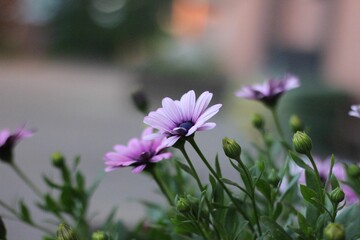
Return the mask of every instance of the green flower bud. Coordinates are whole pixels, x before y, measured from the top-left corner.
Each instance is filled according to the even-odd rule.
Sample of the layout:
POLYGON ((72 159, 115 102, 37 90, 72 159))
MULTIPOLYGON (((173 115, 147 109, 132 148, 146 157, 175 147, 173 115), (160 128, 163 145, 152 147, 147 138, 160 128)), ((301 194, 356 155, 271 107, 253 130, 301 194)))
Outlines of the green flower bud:
POLYGON ((144 91, 140 90, 135 92, 131 94, 132 100, 135 106, 139 111, 143 113, 147 113, 148 109, 148 100, 146 95, 144 91))
POLYGON ((185 197, 179 197, 177 200, 176 205, 176 209, 180 212, 185 213, 191 211, 191 204, 189 200, 185 197))
POLYGON ((57 240, 78 240, 77 236, 75 232, 70 226, 65 223, 62 223, 58 225, 57 234, 57 240))
POLYGON ((260 115, 260 114, 254 113, 256 114, 253 114, 252 120, 252 124, 255 128, 260 130, 263 129, 264 125, 264 120, 263 116, 260 115))
POLYGON ((312 142, 310 137, 304 132, 297 131, 294 135, 293 138, 293 144, 295 149, 298 153, 305 154, 310 154, 312 147, 312 142))
POLYGON ((236 160, 240 158, 241 151, 241 147, 240 146, 235 140, 226 137, 222 140, 223 148, 224 152, 226 156, 232 159, 236 159, 236 160))
POLYGON ((352 164, 348 166, 347 171, 348 175, 352 178, 356 178, 360 177, 360 167, 354 164, 352 164))
POLYGON ((304 129, 301 119, 296 115, 292 115, 290 118, 289 123, 290 127, 294 134, 295 133, 298 131, 303 131, 304 129))
POLYGON ((108 240, 108 236, 104 233, 106 232, 101 231, 97 231, 93 233, 92 236, 92 240, 108 240))
POLYGON ((65 159, 63 155, 59 152, 55 152, 51 155, 51 159, 53 166, 60 168, 64 166, 65 159))
POLYGON ((329 223, 324 230, 324 235, 327 240, 344 240, 345 238, 345 231, 344 226, 338 223, 329 223))
POLYGON ((336 203, 337 204, 343 201, 345 197, 345 195, 341 188, 337 187, 335 189, 330 192, 330 196, 329 196, 332 202, 336 203))

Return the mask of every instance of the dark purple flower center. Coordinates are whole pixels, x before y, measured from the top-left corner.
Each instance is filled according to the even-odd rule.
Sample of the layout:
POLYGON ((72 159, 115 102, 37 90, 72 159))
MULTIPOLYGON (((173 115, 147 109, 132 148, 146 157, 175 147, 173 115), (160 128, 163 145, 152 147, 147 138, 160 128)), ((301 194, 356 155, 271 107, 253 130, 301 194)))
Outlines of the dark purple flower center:
POLYGON ((139 157, 138 161, 142 163, 144 162, 148 162, 153 155, 153 153, 149 152, 142 152, 139 157))
POLYGON ((187 121, 182 123, 176 128, 176 132, 180 135, 185 136, 190 128, 194 126, 194 123, 190 121, 187 121))

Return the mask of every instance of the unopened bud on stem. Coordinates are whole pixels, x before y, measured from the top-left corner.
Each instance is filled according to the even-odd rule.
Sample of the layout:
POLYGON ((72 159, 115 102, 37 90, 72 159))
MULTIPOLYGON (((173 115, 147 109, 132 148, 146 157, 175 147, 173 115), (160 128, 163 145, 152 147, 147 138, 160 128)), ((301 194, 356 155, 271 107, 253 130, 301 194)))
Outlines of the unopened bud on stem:
POLYGON ((238 160, 240 157, 241 153, 241 149, 240 145, 234 140, 226 137, 222 140, 223 148, 224 152, 226 156, 232 159, 238 160))
POLYGON ((345 231, 344 226, 338 223, 329 223, 324 230, 325 239, 330 240, 344 240, 345 238, 345 231))
POLYGON ((92 240, 108 240, 108 238, 106 234, 104 233, 106 232, 101 231, 97 231, 93 233, 92 236, 92 240))
POLYGON ((342 189, 338 187, 335 188, 335 189, 330 192, 330 198, 332 202, 337 204, 343 201, 345 197, 345 195, 342 189))
POLYGON ((298 131, 303 131, 304 129, 301 119, 296 115, 292 115, 289 121, 289 123, 290 127, 294 134, 295 133, 298 131))
POLYGON ((312 142, 310 137, 304 132, 297 131, 294 135, 293 138, 293 144, 295 149, 298 153, 305 154, 310 154, 312 147, 312 142))
POLYGON ((57 240, 78 240, 78 239, 75 232, 70 226, 65 223, 62 223, 58 225, 57 234, 57 240))

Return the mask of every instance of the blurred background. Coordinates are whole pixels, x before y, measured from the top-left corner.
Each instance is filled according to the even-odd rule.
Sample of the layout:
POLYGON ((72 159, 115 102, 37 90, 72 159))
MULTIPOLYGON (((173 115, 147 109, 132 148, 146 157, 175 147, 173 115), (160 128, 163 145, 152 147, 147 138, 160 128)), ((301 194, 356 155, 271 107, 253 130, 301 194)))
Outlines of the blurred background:
MULTIPOLYGON (((215 93, 212 103, 223 102, 223 108, 214 120, 219 125, 214 130, 198 134, 197 138, 208 156, 222 155, 221 140, 224 136, 232 137, 246 145, 257 141, 259 137, 251 128, 251 115, 256 112, 271 116, 261 104, 235 98, 234 92, 243 85, 263 81, 267 78, 289 72, 300 76, 302 87, 291 92, 282 98, 279 108, 282 126, 288 130, 289 141, 288 118, 295 112, 305 123, 314 142, 316 153, 323 158, 334 152, 337 158, 357 162, 360 154, 359 121, 347 115, 351 104, 360 103, 360 67, 360 27, 360 2, 352 0, 335 1, 313 0, 136 0, 0 0, 0 128, 14 128, 25 123, 28 127, 37 129, 36 136, 22 142, 16 150, 16 161, 40 187, 45 187, 41 179, 42 173, 52 171, 49 157, 53 151, 62 151, 70 160, 79 153, 82 157, 81 167, 90 183, 103 174, 103 154, 111 149, 114 144, 126 144, 130 138, 139 136, 143 128, 143 116, 135 110, 131 101, 131 93, 142 89, 150 99, 152 111, 160 106, 162 97, 178 98, 189 89, 195 89, 198 95, 205 89, 215 93)), ((145 176, 132 174, 127 168, 105 175, 92 201, 90 210, 93 224, 99 223, 114 206, 118 207, 118 216, 131 226, 144 215, 144 209, 138 199, 147 199, 166 203, 156 192, 156 185, 145 176)), ((15 202, 22 198, 28 202, 36 202, 36 198, 5 165, 0 165, 0 180, 1 198, 8 202, 15 202)), ((8 239, 40 239, 42 233, 7 217, 8 239)), ((36 209, 32 209, 34 218, 40 221, 47 221, 36 209)), ((266 127, 273 128, 270 117, 266 127)), ((203 166, 195 162, 198 169, 203 166)))

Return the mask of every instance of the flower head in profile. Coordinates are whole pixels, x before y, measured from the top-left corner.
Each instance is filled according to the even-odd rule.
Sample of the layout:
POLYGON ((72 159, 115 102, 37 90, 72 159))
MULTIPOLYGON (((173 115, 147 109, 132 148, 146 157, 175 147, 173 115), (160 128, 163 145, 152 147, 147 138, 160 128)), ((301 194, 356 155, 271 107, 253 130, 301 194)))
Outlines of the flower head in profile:
POLYGON ((172 158, 172 153, 166 151, 163 143, 165 139, 163 137, 159 137, 152 140, 145 140, 144 138, 145 136, 153 133, 153 128, 146 128, 143 132, 140 139, 134 138, 129 141, 127 146, 121 145, 114 145, 114 152, 110 152, 106 153, 104 158, 106 167, 105 170, 107 172, 111 171, 117 168, 128 167, 133 167, 132 173, 138 173, 142 172, 145 168, 149 167, 153 163, 158 162, 164 159, 172 158))
POLYGON ((180 100, 173 100, 167 97, 162 100, 162 108, 159 108, 155 111, 149 113, 149 115, 144 118, 144 123, 160 131, 151 137, 158 135, 166 136, 165 145, 168 147, 172 146, 181 138, 189 137, 197 131, 209 130, 213 128, 217 125, 212 122, 206 122, 218 112, 222 105, 220 103, 207 108, 211 100, 213 95, 207 91, 202 93, 196 101, 195 91, 191 90, 182 96, 180 100))
POLYGON ((25 138, 31 137, 33 135, 33 131, 25 129, 25 127, 22 127, 17 129, 14 133, 12 133, 7 129, 3 129, 0 133, 0 160, 5 162, 10 164, 13 160, 13 149, 18 142, 25 138))
POLYGON ((257 100, 263 103, 268 106, 274 106, 282 94, 287 91, 299 87, 300 83, 298 77, 288 74, 280 78, 276 79, 270 79, 262 84, 257 84, 250 86, 245 86, 234 94, 238 97, 244 98, 246 99, 257 100))
POLYGON ((352 105, 351 108, 350 112, 349 110, 349 115, 355 117, 360 118, 360 105, 352 105))

